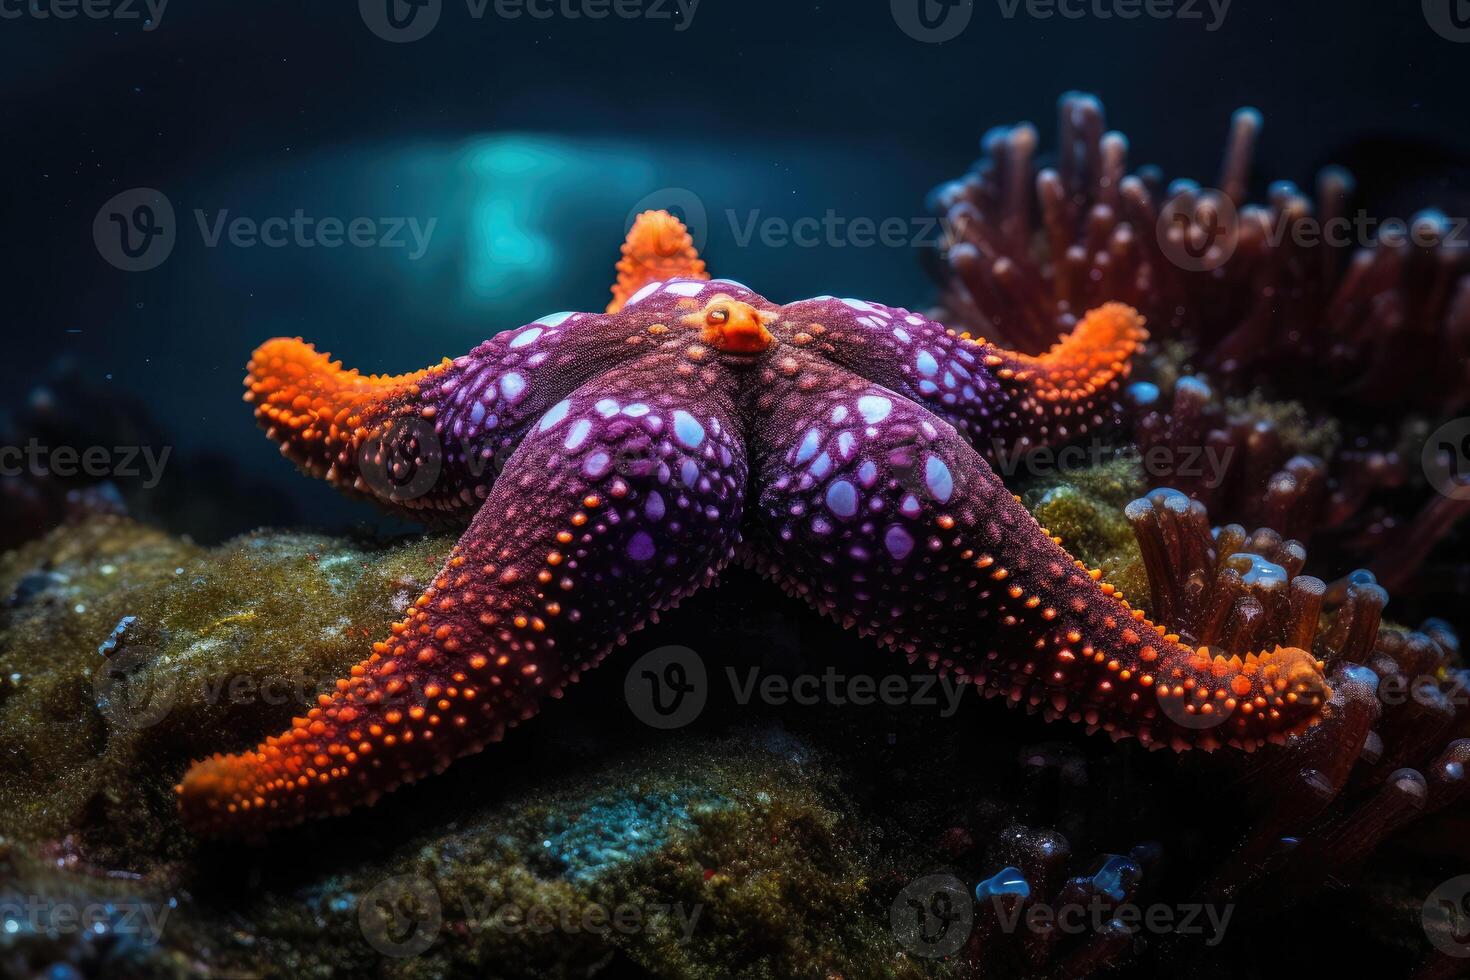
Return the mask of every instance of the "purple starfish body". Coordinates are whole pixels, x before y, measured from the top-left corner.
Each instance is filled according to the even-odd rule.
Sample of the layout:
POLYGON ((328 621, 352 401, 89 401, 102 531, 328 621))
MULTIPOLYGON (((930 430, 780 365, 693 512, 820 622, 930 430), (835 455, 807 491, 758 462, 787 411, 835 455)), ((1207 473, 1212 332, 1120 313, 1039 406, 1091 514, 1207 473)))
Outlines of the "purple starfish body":
POLYGON ((261 420, 305 469, 407 513, 470 521, 441 574, 384 641, 290 730, 240 755, 219 755, 194 765, 179 788, 184 816, 201 833, 245 832, 345 810, 485 747, 595 665, 651 617, 714 579, 727 563, 740 558, 843 624, 1030 709, 1160 745, 1257 745, 1314 724, 1327 692, 1317 663, 1303 650, 1279 649, 1241 660, 1193 650, 1150 623, 1060 547, 1007 490, 972 443, 993 437, 1018 446, 1054 442, 1108 421, 1108 405, 1144 332, 1126 306, 1094 311, 1063 344, 1038 359, 1003 352, 908 311, 829 296, 780 307, 733 281, 674 278, 645 284, 612 315, 560 314, 496 336, 465 357, 401 378, 364 378, 332 364, 298 341, 273 341, 255 354, 248 383, 261 420))

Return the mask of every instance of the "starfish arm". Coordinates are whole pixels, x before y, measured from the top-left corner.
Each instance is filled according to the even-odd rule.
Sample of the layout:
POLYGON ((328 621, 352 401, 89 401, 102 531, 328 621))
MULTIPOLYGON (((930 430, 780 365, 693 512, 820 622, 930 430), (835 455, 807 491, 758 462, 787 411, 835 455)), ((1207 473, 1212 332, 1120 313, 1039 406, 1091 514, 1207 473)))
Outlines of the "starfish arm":
POLYGON ((958 333, 918 313, 860 300, 822 297, 784 306, 782 316, 791 329, 804 333, 806 346, 824 357, 923 405, 947 419, 987 454, 1056 443, 1102 428, 1115 414, 1110 409, 1116 392, 1131 370, 1131 359, 1147 337, 1139 314, 1123 304, 1107 304, 1088 314, 1073 332, 1040 357, 1014 353, 958 333))
POLYGON ((1009 492, 983 459, 947 422, 891 390, 861 382, 840 369, 810 365, 802 373, 806 383, 769 397, 762 428, 752 434, 752 468, 760 499, 752 505, 749 539, 759 567, 822 612, 1015 703, 1156 745, 1211 748, 1224 742, 1249 749, 1315 724, 1328 692, 1317 661, 1301 649, 1275 649, 1243 658, 1222 657, 1188 648, 1153 624, 1059 546, 1009 492))
POLYGON ((700 280, 709 280, 705 264, 699 257, 691 235, 681 221, 666 211, 647 211, 637 217, 624 242, 617 267, 617 279, 612 288, 613 298, 607 308, 609 314, 619 312, 631 297, 650 284, 677 278, 700 280))
POLYGON ((546 696, 556 696, 654 615, 710 581, 730 558, 737 542, 747 475, 743 442, 724 394, 704 390, 697 379, 643 369, 609 372, 548 409, 536 423, 432 585, 383 641, 289 730, 242 754, 216 756, 193 765, 178 788, 185 824, 202 834, 247 833, 346 810, 500 740, 506 729, 533 716, 546 696))
POLYGON ((669 305, 656 303, 623 316, 562 312, 498 334, 465 355, 418 372, 395 376, 366 376, 299 339, 277 338, 259 347, 248 364, 245 399, 254 405, 257 420, 286 455, 307 473, 410 517, 465 523, 475 516, 513 449, 542 414, 596 374, 624 365, 643 353, 648 327, 669 305))

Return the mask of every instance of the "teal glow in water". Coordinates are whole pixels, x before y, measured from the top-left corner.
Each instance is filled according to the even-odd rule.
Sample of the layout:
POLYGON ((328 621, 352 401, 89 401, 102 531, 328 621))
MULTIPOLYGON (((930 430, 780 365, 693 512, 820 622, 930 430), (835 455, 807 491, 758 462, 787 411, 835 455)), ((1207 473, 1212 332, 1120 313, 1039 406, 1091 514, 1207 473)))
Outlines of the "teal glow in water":
POLYGON ((653 169, 635 149, 508 133, 474 140, 466 149, 459 169, 468 203, 464 245, 464 284, 469 295, 484 300, 514 300, 546 288, 569 259, 549 230, 548 216, 561 204, 595 188, 616 199, 635 200, 649 189, 653 169))

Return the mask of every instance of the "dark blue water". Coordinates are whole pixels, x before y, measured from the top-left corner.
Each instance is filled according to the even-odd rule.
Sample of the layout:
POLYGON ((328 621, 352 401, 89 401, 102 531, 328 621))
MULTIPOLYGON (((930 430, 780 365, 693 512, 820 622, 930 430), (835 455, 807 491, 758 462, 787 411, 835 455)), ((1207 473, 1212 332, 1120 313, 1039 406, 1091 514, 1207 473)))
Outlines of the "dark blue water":
POLYGON ((749 223, 778 218, 897 219, 920 234, 927 189, 964 171, 990 125, 1031 118, 1051 146, 1056 96, 1073 87, 1097 92, 1133 143, 1133 160, 1211 181, 1231 109, 1252 103, 1266 114, 1260 173, 1305 182, 1331 158, 1353 156, 1369 192, 1392 195, 1414 180, 1414 206, 1424 205, 1467 151, 1464 75, 1470 47, 1437 34, 1418 3, 1200 3, 1167 19, 1036 17, 999 0, 977 3, 961 35, 938 45, 908 36, 885 0, 810 3, 703 0, 690 18, 653 0, 639 19, 473 17, 464 0, 446 0, 435 30, 414 43, 389 43, 372 33, 354 3, 172 1, 153 25, 132 18, 142 0, 106 19, 41 17, 9 0, 0 23, 0 103, 4 124, 5 340, 0 389, 13 408, 62 355, 89 385, 140 395, 163 422, 181 454, 209 448, 298 501, 292 517, 339 525, 345 510, 334 494, 297 478, 259 434, 239 398, 243 361, 262 338, 298 333, 366 371, 411 370, 550 311, 601 307, 629 210, 652 191, 689 189, 708 210, 706 255, 713 269, 782 300, 829 292, 922 307, 933 295, 914 245, 771 245, 749 223), (139 186, 161 190, 176 212, 177 240, 166 261, 147 272, 121 272, 98 255, 92 222, 109 197, 139 186), (403 218, 402 247, 232 245, 225 227, 234 219, 290 218, 298 212, 313 221, 368 219, 378 242, 403 218), (407 218, 430 232, 417 248, 407 218))

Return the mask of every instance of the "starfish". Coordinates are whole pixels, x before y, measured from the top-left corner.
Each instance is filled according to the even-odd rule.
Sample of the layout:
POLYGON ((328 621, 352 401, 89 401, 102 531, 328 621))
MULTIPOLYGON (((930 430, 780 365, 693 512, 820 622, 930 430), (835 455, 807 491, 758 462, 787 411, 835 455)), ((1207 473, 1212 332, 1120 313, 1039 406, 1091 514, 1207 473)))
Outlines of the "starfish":
POLYGON ((1289 646, 1231 658, 1195 647, 1150 622, 1028 514, 975 445, 1050 446, 1110 423, 1112 400, 1146 334, 1139 314, 1120 303, 1099 307, 1042 356, 1011 353, 903 309, 829 296, 778 306, 736 282, 709 278, 682 224, 660 211, 639 217, 624 246, 610 314, 561 313, 494 336, 469 354, 409 375, 361 376, 296 338, 267 341, 249 361, 246 398, 270 437, 307 473, 406 514, 467 527, 431 586, 356 667, 285 732, 248 751, 195 762, 177 788, 184 823, 202 835, 246 834, 348 810, 497 742, 645 625, 740 560, 844 625, 1006 701, 1158 748, 1256 748, 1316 725, 1330 691, 1312 654, 1289 646))

